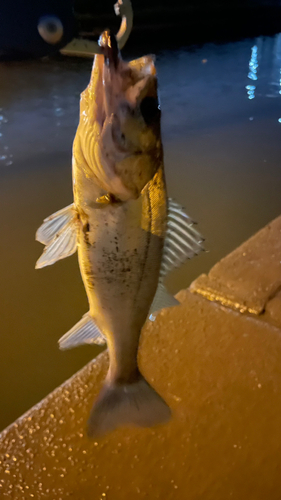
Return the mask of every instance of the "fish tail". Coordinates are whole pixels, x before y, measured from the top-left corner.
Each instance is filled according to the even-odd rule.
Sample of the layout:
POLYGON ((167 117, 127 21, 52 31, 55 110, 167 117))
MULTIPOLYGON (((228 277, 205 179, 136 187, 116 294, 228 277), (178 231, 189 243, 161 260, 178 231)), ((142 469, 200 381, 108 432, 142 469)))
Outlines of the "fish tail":
POLYGON ((171 410, 162 398, 149 384, 141 374, 135 383, 126 384, 106 382, 93 406, 88 423, 88 433, 89 437, 96 437, 112 431, 121 426, 128 426, 151 427, 158 424, 167 422, 171 416, 171 410))

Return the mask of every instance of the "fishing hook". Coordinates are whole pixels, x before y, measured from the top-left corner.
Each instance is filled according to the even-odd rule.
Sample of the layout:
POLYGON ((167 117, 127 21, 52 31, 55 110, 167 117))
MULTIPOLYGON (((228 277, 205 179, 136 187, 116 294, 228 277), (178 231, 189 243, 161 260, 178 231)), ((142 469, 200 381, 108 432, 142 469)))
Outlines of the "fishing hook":
MULTIPOLYGON (((122 17, 121 25, 118 32, 116 36, 117 43, 120 50, 123 48, 128 39, 132 29, 133 23, 133 12, 132 5, 130 0, 119 0, 114 6, 115 14, 122 17)), ((63 55, 86 57, 92 57, 96 54, 102 54, 102 49, 98 42, 94 41, 84 40, 75 38, 60 51, 63 55)))

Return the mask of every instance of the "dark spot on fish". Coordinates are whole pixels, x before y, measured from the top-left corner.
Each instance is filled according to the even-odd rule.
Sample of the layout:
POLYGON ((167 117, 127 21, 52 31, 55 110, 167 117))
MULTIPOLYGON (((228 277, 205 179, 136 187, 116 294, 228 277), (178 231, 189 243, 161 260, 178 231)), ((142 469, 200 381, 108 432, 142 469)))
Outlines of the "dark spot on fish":
POLYGON ((87 224, 86 222, 83 226, 84 239, 88 247, 90 245, 89 238, 90 225, 88 221, 87 224))
POLYGON ((119 252, 119 248, 120 247, 116 246, 116 251, 119 252))

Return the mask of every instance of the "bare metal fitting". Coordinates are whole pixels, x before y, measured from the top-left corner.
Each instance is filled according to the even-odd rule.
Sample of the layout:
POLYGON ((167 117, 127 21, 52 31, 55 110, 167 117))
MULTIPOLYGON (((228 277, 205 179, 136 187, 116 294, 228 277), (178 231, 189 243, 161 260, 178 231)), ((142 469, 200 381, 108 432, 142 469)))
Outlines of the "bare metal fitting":
MULTIPOLYGON (((122 17, 121 25, 118 32, 116 36, 117 43, 120 50, 123 48, 128 39, 132 29, 133 23, 133 12, 132 5, 130 0, 119 0, 114 6, 115 14, 122 17)), ((84 57, 92 57, 96 54, 101 54, 102 50, 99 42, 91 41, 83 39, 77 39, 75 38, 60 51, 64 55, 84 57)))

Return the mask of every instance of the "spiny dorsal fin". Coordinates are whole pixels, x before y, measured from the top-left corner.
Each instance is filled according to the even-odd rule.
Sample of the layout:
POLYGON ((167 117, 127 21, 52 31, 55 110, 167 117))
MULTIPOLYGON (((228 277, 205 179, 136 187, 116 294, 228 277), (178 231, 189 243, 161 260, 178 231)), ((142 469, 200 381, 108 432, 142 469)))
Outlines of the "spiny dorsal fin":
POLYGON ((92 318, 89 313, 86 313, 79 322, 66 333, 59 341, 59 345, 60 349, 67 349, 75 347, 84 344, 95 344, 102 345, 106 343, 106 339, 92 318))
POLYGON ((188 259, 190 259, 204 250, 203 243, 204 239, 200 233, 193 227, 194 222, 184 211, 183 207, 182 207, 171 199, 168 199, 167 229, 165 238, 162 261, 160 271, 160 281, 173 269, 178 267, 188 259))
POLYGON ((157 290, 149 312, 149 319, 154 322, 157 311, 163 308, 178 305, 179 303, 175 297, 168 293, 163 284, 164 277, 173 269, 178 267, 186 261, 204 250, 203 243, 204 239, 198 231, 193 227, 194 221, 185 213, 183 208, 171 199, 168 200, 167 229, 164 244, 163 253, 159 276, 159 282, 157 290))
POLYGON ((77 229, 76 225, 77 219, 73 203, 68 206, 52 215, 45 220, 36 233, 36 240, 46 245, 44 250, 41 256, 36 263, 36 269, 42 268, 55 262, 71 255, 77 250, 77 229))

